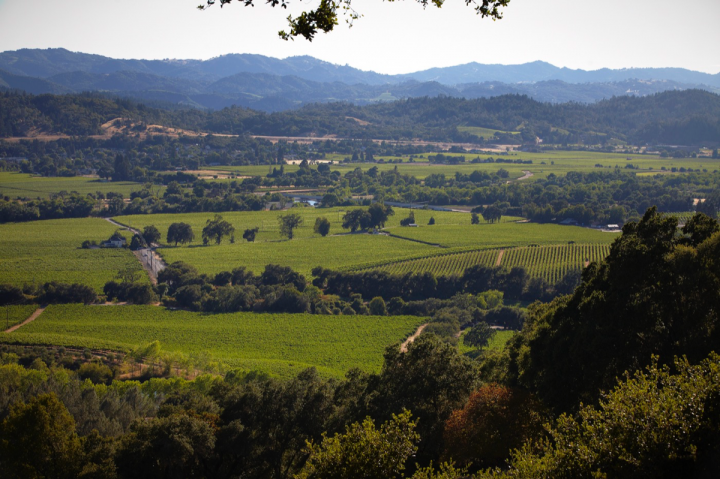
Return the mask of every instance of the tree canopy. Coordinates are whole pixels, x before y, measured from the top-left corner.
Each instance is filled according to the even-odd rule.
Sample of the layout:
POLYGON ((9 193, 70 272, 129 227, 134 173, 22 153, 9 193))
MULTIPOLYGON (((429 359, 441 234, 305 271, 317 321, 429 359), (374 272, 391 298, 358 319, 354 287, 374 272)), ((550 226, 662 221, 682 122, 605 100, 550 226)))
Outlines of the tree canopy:
POLYGON ((294 235, 294 229, 300 226, 303 222, 302 216, 297 213, 287 213, 287 214, 279 216, 278 220, 280 228, 280 234, 284 236, 288 237, 288 239, 292 239, 294 235))
MULTIPOLYGON (((351 26, 354 21, 360 18, 362 14, 356 11, 352 5, 352 0, 321 0, 319 5, 315 8, 306 10, 296 17, 289 15, 287 19, 290 27, 290 31, 281 30, 278 35, 286 41, 301 36, 311 42, 318 32, 328 33, 333 30, 338 23, 338 18, 341 14, 345 19, 346 23, 351 26)), ((503 18, 500 8, 508 5, 511 0, 465 0, 466 5, 471 6, 481 18, 489 17, 494 20, 503 18)), ((206 4, 199 5, 197 9, 204 10, 218 3, 222 7, 233 2, 231 0, 206 0, 206 4)), ((431 4, 440 9, 444 4, 446 0, 416 0, 424 8, 431 4)), ((267 0, 266 3, 272 7, 279 7, 286 9, 289 4, 289 0, 267 0)), ((255 7, 255 0, 238 0, 247 7, 255 7)))
POLYGON ((221 242, 223 237, 233 235, 235 228, 230 223, 223 219, 221 215, 216 214, 213 219, 207 220, 206 225, 203 229, 202 234, 203 239, 214 240, 218 246, 221 242))
POLYGON ((716 221, 699 213, 679 232, 676 217, 662 215, 653 207, 648 210, 640 222, 625 224, 621 237, 613 243, 609 256, 599 264, 592 263, 583 273, 581 284, 571 296, 560 297, 548 304, 532 307, 522 333, 510 341, 510 373, 519 384, 535 392, 549 405, 558 410, 568 410, 582 402, 593 402, 600 389, 609 388, 623 372, 637 370, 647 365, 652 354, 658 355, 662 364, 669 364, 674 356, 686 355, 692 361, 699 361, 720 346, 720 321, 717 305, 720 300, 720 272, 717 259, 720 255, 720 237, 716 221))

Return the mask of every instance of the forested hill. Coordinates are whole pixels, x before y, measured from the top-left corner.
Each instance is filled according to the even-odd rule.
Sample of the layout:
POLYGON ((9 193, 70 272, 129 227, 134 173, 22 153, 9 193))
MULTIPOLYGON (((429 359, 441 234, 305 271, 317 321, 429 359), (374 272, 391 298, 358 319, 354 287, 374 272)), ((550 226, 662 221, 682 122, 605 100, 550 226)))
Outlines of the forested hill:
POLYGON ((126 118, 147 123, 216 133, 291 136, 319 136, 335 135, 346 138, 412 139, 483 142, 480 138, 459 127, 478 127, 510 132, 520 131, 520 135, 501 135, 489 141, 533 141, 537 135, 546 143, 575 143, 579 141, 602 143, 613 138, 639 144, 720 145, 720 96, 700 90, 661 93, 645 97, 617 97, 589 105, 574 103, 554 104, 537 102, 525 96, 507 95, 492 98, 469 100, 448 97, 416 98, 361 107, 346 103, 327 103, 307 105, 303 108, 270 114, 237 107, 210 112, 153 108, 126 99, 111 99, 96 95, 33 95, 10 93, 0 94, 0 137, 27 136, 38 134, 94 135, 103 133, 100 125, 117 118, 126 118))

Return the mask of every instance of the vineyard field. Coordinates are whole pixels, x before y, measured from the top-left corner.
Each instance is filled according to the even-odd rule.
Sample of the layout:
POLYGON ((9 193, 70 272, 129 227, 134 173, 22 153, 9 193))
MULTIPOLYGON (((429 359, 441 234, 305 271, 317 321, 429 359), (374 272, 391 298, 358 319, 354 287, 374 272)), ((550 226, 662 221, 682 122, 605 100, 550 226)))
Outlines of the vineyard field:
POLYGON ((394 275, 402 275, 408 273, 420 273, 429 272, 436 276, 457 274, 461 274, 466 269, 474 265, 495 266, 500 250, 496 249, 489 249, 487 250, 479 250, 457 253, 438 255, 422 258, 390 263, 369 268, 363 268, 363 270, 376 270, 385 272, 394 275))
MULTIPOLYGON (((320 217, 326 217, 331 222, 330 235, 347 233, 350 231, 342 229, 342 218, 345 213, 355 208, 325 208, 295 207, 288 211, 226 212, 220 213, 223 218, 234 226, 237 243, 244 242, 241 235, 245 229, 260 227, 255 242, 284 240, 280 233, 278 217, 291 212, 302 216, 303 222, 294 232, 295 238, 306 238, 319 237, 313 230, 316 219, 320 217)), ((164 214, 118 216, 114 220, 138 229, 150 225, 156 226, 164 238, 171 223, 184 222, 191 225, 196 236, 195 243, 202 243, 201 232, 207 220, 213 218, 214 212, 198 213, 164 214)), ((435 219, 436 226, 470 224, 470 214, 461 212, 439 211, 413 209, 417 224, 427 225, 431 217, 435 219)), ((400 227, 400 221, 408 216, 411 210, 404 208, 394 208, 395 214, 389 217, 386 228, 400 227)), ((513 221, 519 218, 505 217, 503 221, 513 221)))
MULTIPOLYGON (((537 178, 546 178, 549 174, 564 175, 571 171, 585 172, 612 171, 617 167, 625 171, 627 165, 631 164, 638 169, 629 170, 641 175, 670 174, 672 168, 686 168, 716 170, 720 165, 720 160, 708 158, 662 158, 656 155, 611 153, 583 151, 547 151, 538 153, 524 152, 513 152, 509 154, 487 153, 480 154, 470 153, 443 153, 447 156, 465 156, 467 162, 454 165, 448 164, 428 164, 427 154, 416 156, 413 162, 409 162, 409 157, 387 157, 377 156, 377 160, 394 161, 379 164, 373 163, 342 163, 331 165, 331 170, 344 174, 359 167, 364 171, 376 166, 380 172, 393 170, 397 167, 400 173, 423 179, 432 174, 444 174, 449 178, 457 172, 469 174, 476 170, 493 173, 502 168, 508 171, 512 180, 523 175, 523 170, 530 171, 537 178), (531 160, 533 164, 497 163, 470 163, 474 158, 486 159, 490 158, 508 160, 531 160), (396 163, 397 159, 403 162, 396 163)), ((265 176, 272 170, 272 166, 265 165, 261 166, 249 165, 247 166, 218 166, 209 168, 219 172, 231 172, 238 175, 265 176)), ((325 159, 341 162, 350 155, 328 154, 325 159)), ((298 165, 285 165, 285 171, 289 172, 298 170, 298 165)), ((490 132, 494 134, 494 130, 478 129, 480 133, 490 132)))
POLYGON ((27 304, 23 305, 11 305, 3 307, 0 307, 0 324, 2 327, 0 330, 4 331, 8 328, 20 323, 29 317, 38 307, 38 305, 32 304, 27 304))
POLYGON ((39 177, 24 173, 0 172, 0 192, 3 196, 27 198, 49 198, 52 194, 64 191, 69 193, 76 192, 85 195, 99 191, 103 193, 114 192, 122 193, 127 199, 133 191, 138 191, 142 188, 142 184, 134 182, 111 182, 103 181, 97 178, 79 177, 39 177))
POLYGON ((541 277, 552 284, 556 283, 570 270, 583 268, 586 262, 599 261, 605 258, 609 252, 610 244, 567 244, 501 249, 486 249, 436 255, 427 257, 376 265, 354 269, 358 271, 378 270, 394 275, 402 275, 408 273, 432 272, 435 276, 444 275, 461 274, 468 268, 475 265, 491 267, 497 265, 503 266, 509 269, 518 266, 524 267, 530 277, 541 277))
POLYGON ((610 246, 606 244, 572 244, 570 245, 557 245, 515 248, 506 250, 502 258, 501 265, 509 269, 518 266, 524 267, 530 277, 541 277, 551 284, 555 284, 567 273, 571 270, 582 269, 587 263, 602 260, 609 254, 610 246))
POLYGON ((126 350, 158 339, 164 350, 182 352, 188 354, 207 352, 214 359, 234 368, 259 369, 283 377, 290 377, 306 367, 316 367, 321 374, 331 377, 341 377, 349 368, 358 367, 367 371, 378 371, 382 364, 383 353, 386 346, 400 342, 412 333, 424 319, 416 317, 330 316, 305 314, 268 314, 246 313, 207 314, 184 311, 174 311, 152 306, 107 306, 51 305, 35 320, 13 333, 0 335, 0 341, 33 344, 48 344, 99 349, 126 350))
MULTIPOLYGON (((23 223, 0 223, 0 282, 21 286, 25 284, 41 284, 51 281, 86 284, 101 292, 105 283, 113 279, 121 269, 130 269, 142 271, 142 266, 128 249, 81 249, 82 242, 87 239, 99 242, 108 239, 117 228, 105 220, 96 218, 34 221, 23 223)), ((147 275, 141 275, 147 281, 147 275)))
POLYGON ((620 233, 607 233, 588 228, 550 224, 524 223, 497 223, 493 224, 482 222, 478 225, 471 225, 468 220, 467 224, 422 226, 416 228, 396 227, 388 227, 387 231, 396 236, 443 246, 450 248, 459 247, 472 248, 497 248, 521 246, 527 246, 533 244, 559 244, 571 242, 589 244, 610 244, 620 233))
POLYGON ((245 242, 232 244, 225 242, 220 245, 161 248, 157 250, 166 262, 184 261, 196 267, 201 273, 214 274, 242 266, 259 275, 267 264, 277 264, 290 267, 304 275, 310 276, 312 269, 318 266, 333 269, 348 267, 379 261, 383 262, 420 255, 428 255, 437 251, 436 247, 420 243, 407 241, 382 235, 355 234, 347 235, 296 239, 280 241, 270 241, 250 243, 245 242))

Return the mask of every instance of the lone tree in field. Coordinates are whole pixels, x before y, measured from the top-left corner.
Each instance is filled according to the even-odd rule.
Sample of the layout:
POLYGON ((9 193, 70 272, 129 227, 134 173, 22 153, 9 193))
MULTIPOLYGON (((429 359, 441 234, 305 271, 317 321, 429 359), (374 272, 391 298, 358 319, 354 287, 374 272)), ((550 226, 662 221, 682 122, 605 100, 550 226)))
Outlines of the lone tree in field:
POLYGON ((502 211, 499 207, 494 205, 490 205, 482 212, 483 218, 485 221, 493 223, 496 221, 500 221, 502 215, 502 211))
POLYGON ((217 245, 221 244, 222 238, 226 236, 230 236, 234 234, 235 228, 230 223, 224 220, 221 215, 216 214, 213 219, 207 220, 206 225, 203 229, 202 233, 203 241, 208 242, 213 239, 217 245))
POLYGON ((368 212, 360 209, 348 211, 343 217, 343 221, 342 226, 345 229, 350 229, 352 233, 360 229, 367 229, 371 222, 371 218, 368 212))
POLYGON ((247 240, 249 242, 254 242, 257 234, 259 230, 259 227, 254 227, 256 228, 246 229, 243 234, 243 239, 247 240))
POLYGON ((486 322, 480 322, 473 326, 470 330, 464 337, 463 341, 465 344, 480 348, 485 348, 496 334, 496 330, 492 329, 486 322))
POLYGON ((324 237, 329 233, 331 225, 328 219, 324 217, 320 217, 316 219, 314 227, 314 232, 319 234, 324 237))
POLYGON ((152 243, 158 243, 161 238, 161 234, 157 228, 153 225, 150 225, 143 228, 142 235, 149 246, 152 243))
MULTIPOLYGON (((291 40, 300 35, 311 42, 319 31, 326 33, 331 32, 338 23, 338 12, 345 16, 345 21, 349 26, 363 15, 352 8, 352 0, 322 0, 316 8, 303 11, 297 17, 287 16, 290 29, 289 33, 283 30, 277 33, 283 40, 291 40)), ((493 20, 502 19, 501 7, 506 7, 511 0, 465 0, 466 5, 471 6, 481 18, 489 17, 493 20)), ((196 8, 204 10, 218 3, 221 7, 232 2, 232 0, 207 0, 196 8)), ((444 5, 445 0, 416 0, 424 8, 431 4, 439 8, 444 5)), ((281 1, 274 0, 265 2, 273 7, 279 6, 286 9, 289 2, 285 0, 281 1)), ((254 0, 239 0, 238 3, 253 7, 255 6, 254 0)), ((369 152, 367 156, 373 156, 369 152)), ((372 161, 368 157, 366 161, 372 161)))
POLYGON ((169 226, 167 235, 166 236, 166 241, 169 243, 175 243, 175 247, 179 243, 183 244, 187 243, 191 243, 194 239, 194 234, 191 225, 184 223, 174 223, 169 226))
POLYGON ((302 216, 297 213, 288 213, 288 214, 279 216, 278 219, 280 227, 280 232, 283 236, 287 236, 290 241, 293 237, 294 229, 298 227, 302 224, 303 220, 302 216))
POLYGON ((371 218, 371 222, 370 227, 375 228, 375 227, 382 228, 384 227, 386 222, 390 216, 394 215, 394 212, 391 206, 386 206, 380 203, 374 203, 368 208, 368 212, 371 218))
POLYGON ((401 220, 400 223, 401 226, 407 226, 411 224, 415 224, 415 218, 414 211, 410 211, 409 215, 408 217, 401 220))

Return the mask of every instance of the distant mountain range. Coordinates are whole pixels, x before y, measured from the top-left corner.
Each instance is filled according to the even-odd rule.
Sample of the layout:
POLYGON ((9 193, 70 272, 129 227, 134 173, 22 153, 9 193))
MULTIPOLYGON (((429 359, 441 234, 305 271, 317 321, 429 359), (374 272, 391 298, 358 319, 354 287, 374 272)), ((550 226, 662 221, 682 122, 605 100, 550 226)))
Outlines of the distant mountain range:
POLYGON ((611 96, 634 95, 643 96, 665 91, 698 88, 720 94, 720 76, 676 68, 661 68, 583 71, 557 67, 541 61, 517 65, 486 65, 475 63, 444 68, 436 68, 404 75, 385 75, 329 63, 308 56, 292 57, 283 60, 253 54, 231 54, 207 60, 125 60, 58 49, 24 49, 0 53, 0 88, 23 90, 33 94, 50 93, 58 94, 94 91, 113 96, 129 97, 164 106, 216 109, 237 105, 270 112, 295 108, 309 103, 342 101, 361 105, 404 98, 446 96, 472 99, 492 97, 510 93, 526 95, 539 101, 556 103, 573 102, 591 103, 611 96))

